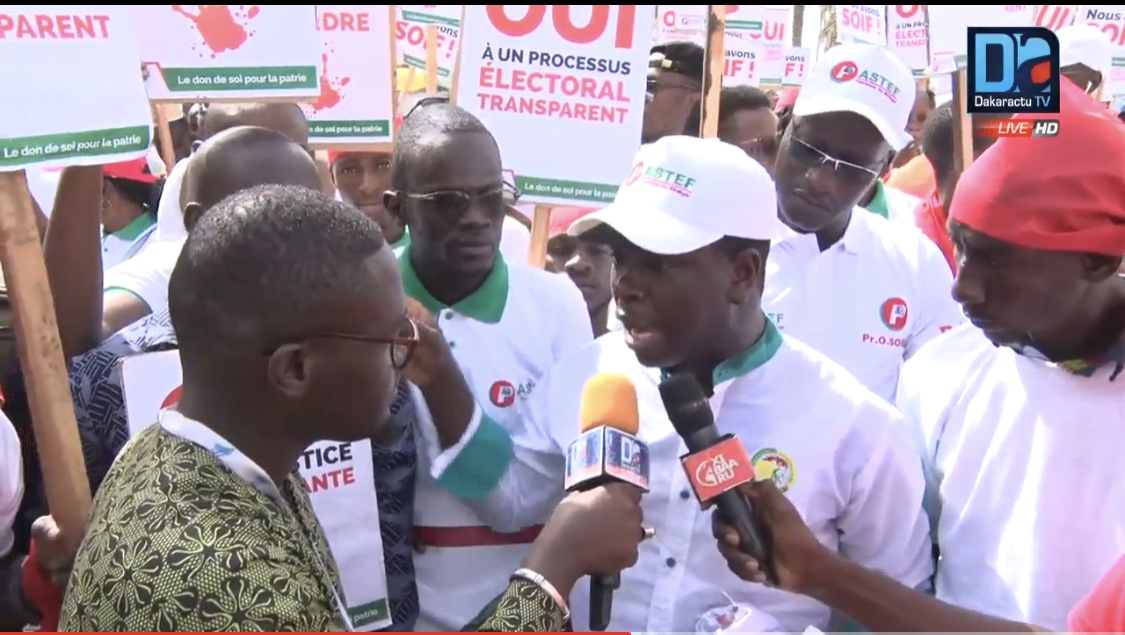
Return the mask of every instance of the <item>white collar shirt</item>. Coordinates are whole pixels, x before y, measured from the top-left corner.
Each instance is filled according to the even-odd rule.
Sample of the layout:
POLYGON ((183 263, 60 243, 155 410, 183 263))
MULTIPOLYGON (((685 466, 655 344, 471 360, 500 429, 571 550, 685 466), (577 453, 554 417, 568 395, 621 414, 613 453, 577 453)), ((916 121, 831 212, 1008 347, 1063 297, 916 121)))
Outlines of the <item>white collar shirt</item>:
POLYGON ((888 401, 893 400, 901 365, 929 341, 965 320, 961 307, 951 297, 952 277, 948 264, 934 244, 912 226, 889 221, 857 207, 842 239, 822 252, 814 235, 802 235, 791 231, 773 244, 767 261, 763 308, 783 331, 818 350, 853 374, 860 382, 888 401))
MULTIPOLYGON (((818 538, 826 545, 858 563, 883 572, 913 588, 927 584, 932 566, 927 522, 921 505, 925 480, 900 415, 826 357, 771 328, 759 344, 716 369, 716 387, 711 402, 720 432, 737 434, 754 460, 757 474, 770 477, 786 491, 818 538)), ((809 625, 828 627, 830 610, 814 600, 738 580, 728 571, 711 537, 710 512, 701 512, 678 461, 687 451, 665 414, 658 391, 661 371, 640 366, 619 332, 610 332, 556 365, 537 387, 527 427, 516 441, 516 459, 498 487, 484 500, 473 503, 503 523, 517 526, 548 510, 562 497, 563 454, 578 432, 579 409, 585 383, 597 373, 620 373, 630 378, 637 387, 641 425, 638 437, 649 446, 651 490, 642 500, 645 522, 656 529, 655 539, 641 543, 639 563, 622 573, 622 586, 615 592, 613 618, 608 630, 639 632, 694 632, 701 615, 734 602, 753 607, 774 617, 788 631, 802 631, 809 625)), ((583 580, 570 597, 576 628, 585 628, 588 622, 588 586, 583 580)))

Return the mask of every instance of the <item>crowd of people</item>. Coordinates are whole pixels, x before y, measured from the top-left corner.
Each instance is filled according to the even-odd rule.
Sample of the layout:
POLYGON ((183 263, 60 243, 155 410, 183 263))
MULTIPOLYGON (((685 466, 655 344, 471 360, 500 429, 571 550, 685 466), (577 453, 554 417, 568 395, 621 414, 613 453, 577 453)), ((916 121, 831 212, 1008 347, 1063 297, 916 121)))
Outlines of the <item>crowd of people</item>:
POLYGON ((0 428, 0 628, 72 631, 344 631, 356 627, 341 569, 385 570, 389 631, 584 631, 591 616, 589 576, 621 573, 608 630, 639 632, 800 631, 1125 631, 1125 491, 1111 441, 1125 421, 1125 172, 1125 125, 1099 100, 1110 70, 1095 29, 1060 30, 1064 76, 1057 138, 979 140, 967 170, 954 160, 957 105, 939 102, 892 53, 878 47, 844 43, 821 54, 799 90, 722 89, 717 139, 699 139, 704 50, 684 41, 652 49, 643 132, 631 174, 608 207, 553 209, 544 270, 526 264, 529 236, 518 189, 506 180, 501 150, 485 124, 441 95, 417 95, 407 104, 391 152, 308 150, 308 120, 294 103, 195 104, 172 122, 175 164, 162 169, 153 156, 119 164, 65 168, 43 206, 43 246, 94 504, 83 536, 67 535, 50 518, 18 359, 3 345, 5 416, 0 428), (743 442, 758 480, 740 488, 769 544, 768 562, 749 557, 722 516, 700 506, 678 461, 686 448, 664 412, 658 383, 682 371, 704 387, 718 428, 743 442), (624 375, 634 384, 651 467, 649 492, 621 483, 568 494, 563 488, 567 448, 576 437, 584 386, 597 373, 624 375), (313 504, 296 466, 311 445, 326 441, 367 448, 377 497, 349 502, 375 508, 383 548, 342 563, 333 556, 334 527, 313 504), (131 433, 120 363, 138 354, 177 350, 184 377, 180 400, 139 433, 131 433), (832 70, 845 61, 901 90, 841 79, 832 70))

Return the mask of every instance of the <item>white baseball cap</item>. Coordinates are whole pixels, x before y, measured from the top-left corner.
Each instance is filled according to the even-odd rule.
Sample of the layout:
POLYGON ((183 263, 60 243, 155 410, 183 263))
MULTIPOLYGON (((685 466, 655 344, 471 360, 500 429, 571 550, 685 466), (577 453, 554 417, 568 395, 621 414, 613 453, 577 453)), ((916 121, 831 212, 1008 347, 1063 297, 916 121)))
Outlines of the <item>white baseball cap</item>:
POLYGON ((725 237, 770 241, 780 236, 785 229, 778 217, 775 185, 765 169, 741 149, 718 140, 681 136, 670 136, 640 147, 630 173, 609 206, 579 219, 569 227, 568 234, 578 236, 605 224, 642 249, 661 255, 684 254, 710 245, 725 237))
POLYGON ((797 117, 836 112, 852 112, 869 120, 895 150, 901 150, 914 139, 906 130, 912 112, 917 90, 912 72, 887 50, 881 47, 864 44, 841 44, 824 52, 806 76, 794 106, 793 113, 797 117))
POLYGON ((1082 64, 1103 74, 1103 81, 1108 81, 1108 76, 1113 65, 1112 59, 1114 47, 1108 35, 1096 27, 1086 24, 1076 24, 1061 28, 1057 33, 1060 46, 1060 66, 1065 67, 1077 64, 1082 64))

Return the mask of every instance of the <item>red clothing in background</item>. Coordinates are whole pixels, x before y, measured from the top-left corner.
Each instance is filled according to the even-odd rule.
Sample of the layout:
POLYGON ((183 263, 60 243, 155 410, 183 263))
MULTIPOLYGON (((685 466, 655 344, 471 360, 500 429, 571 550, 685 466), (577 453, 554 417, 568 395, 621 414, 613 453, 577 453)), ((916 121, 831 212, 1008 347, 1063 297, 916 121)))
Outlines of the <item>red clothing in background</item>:
POLYGON ((956 260, 953 244, 947 230, 947 220, 938 193, 934 190, 921 204, 915 212, 916 223, 920 230, 938 246, 947 260, 952 272, 956 275, 956 260))
POLYGON ((1068 627, 1072 632, 1101 633, 1125 633, 1125 556, 1117 561, 1095 586, 1093 590, 1071 611, 1068 620, 1068 627))

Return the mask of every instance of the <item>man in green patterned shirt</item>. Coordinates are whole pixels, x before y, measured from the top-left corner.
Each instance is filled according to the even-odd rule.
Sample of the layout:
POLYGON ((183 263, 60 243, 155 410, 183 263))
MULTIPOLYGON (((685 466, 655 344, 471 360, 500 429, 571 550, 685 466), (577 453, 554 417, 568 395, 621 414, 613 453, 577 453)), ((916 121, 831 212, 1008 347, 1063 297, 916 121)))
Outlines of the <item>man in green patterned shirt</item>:
MULTIPOLYGON (((349 441, 373 437, 387 419, 397 383, 419 343, 419 326, 408 318, 396 261, 374 222, 355 209, 305 187, 263 185, 226 198, 201 219, 184 247, 169 284, 169 302, 183 369, 182 396, 177 410, 167 410, 124 449, 100 487, 66 595, 59 631, 350 631, 337 568, 295 465, 307 446, 321 440, 349 441)), ((566 598, 579 576, 615 572, 634 563, 640 535, 639 490, 625 486, 576 494, 559 506, 512 585, 471 626, 484 631, 558 631, 567 627, 566 598)), ((315 184, 315 167, 308 155, 282 144, 275 151, 305 162, 315 184)))

